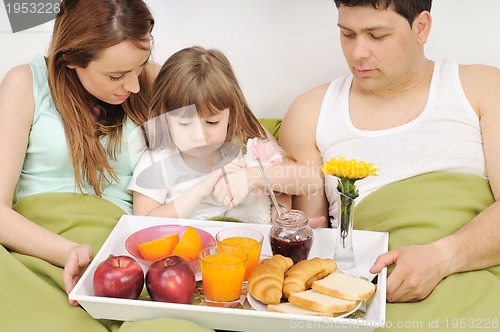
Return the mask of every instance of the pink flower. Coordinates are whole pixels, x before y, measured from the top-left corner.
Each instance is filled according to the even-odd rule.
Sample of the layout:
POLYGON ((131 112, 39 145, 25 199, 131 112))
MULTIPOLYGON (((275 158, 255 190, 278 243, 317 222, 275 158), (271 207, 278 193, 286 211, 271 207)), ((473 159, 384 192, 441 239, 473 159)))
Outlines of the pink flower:
MULTIPOLYGON (((283 162, 283 158, 282 149, 276 141, 271 141, 267 139, 254 138, 250 138, 247 142, 247 149, 246 154, 242 157, 246 167, 258 167, 258 162, 257 164, 256 158, 260 159, 263 166, 278 165, 283 162)), ((269 194, 265 191, 259 190, 255 190, 251 193, 257 198, 260 198, 269 194)))
POLYGON ((247 149, 246 153, 243 157, 243 161, 245 162, 246 166, 257 166, 256 158, 259 158, 264 166, 275 165, 280 165, 283 161, 283 156, 281 148, 276 141, 272 141, 267 139, 254 138, 250 138, 247 142, 247 149))

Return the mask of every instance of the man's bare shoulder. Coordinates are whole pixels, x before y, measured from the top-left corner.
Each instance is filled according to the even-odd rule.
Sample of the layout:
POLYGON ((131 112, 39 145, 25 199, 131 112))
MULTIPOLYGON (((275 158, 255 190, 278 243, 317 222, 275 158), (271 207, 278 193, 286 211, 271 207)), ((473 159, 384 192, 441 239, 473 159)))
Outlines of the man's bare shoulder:
POLYGON ((475 64, 473 65, 460 65, 460 79, 465 93, 469 101, 476 111, 480 116, 480 108, 484 109, 484 105, 493 102, 497 103, 499 99, 500 83, 500 68, 486 65, 475 64))
POLYGON ((285 149, 290 148, 289 145, 298 146, 307 144, 311 145, 315 145, 315 133, 320 110, 323 99, 329 85, 329 83, 314 88, 302 94, 295 99, 288 110, 283 120, 280 132, 280 144, 284 145, 285 149))
POLYGON ((470 80, 475 80, 479 78, 487 80, 493 80, 497 79, 500 74, 500 68, 493 66, 481 64, 460 64, 460 75, 462 79, 467 81, 470 80))
POLYGON ((300 112, 304 111, 310 113, 319 112, 324 96, 330 84, 331 83, 327 83, 320 86, 318 86, 298 96, 294 101, 290 107, 289 111, 296 110, 300 112))
POLYGON ((285 132, 289 128, 294 131, 301 127, 303 131, 311 131, 315 130, 324 96, 329 86, 329 83, 316 87, 298 96, 293 102, 289 108, 283 120, 282 130, 284 126, 285 132))

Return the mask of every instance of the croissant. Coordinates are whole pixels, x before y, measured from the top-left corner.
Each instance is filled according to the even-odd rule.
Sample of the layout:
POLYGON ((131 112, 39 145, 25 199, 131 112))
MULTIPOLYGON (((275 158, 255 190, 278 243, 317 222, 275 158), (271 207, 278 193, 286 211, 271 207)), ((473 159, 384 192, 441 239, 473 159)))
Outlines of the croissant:
POLYGON ((293 265, 292 259, 279 255, 275 255, 272 257, 261 261, 254 269, 250 275, 248 281, 248 291, 257 300, 265 304, 279 304, 282 297, 282 291, 285 272, 293 265))
POLYGON ((313 282, 324 278, 332 273, 336 270, 336 264, 334 260, 330 259, 323 259, 322 261, 324 269, 307 280, 306 285, 306 290, 311 288, 313 282))
POLYGON ((299 262, 289 269, 285 274, 283 289, 283 293, 286 298, 292 293, 304 291, 310 288, 313 282, 325 277, 336 270, 336 264, 334 260, 329 258, 322 258, 316 257, 310 260, 304 260, 299 262))

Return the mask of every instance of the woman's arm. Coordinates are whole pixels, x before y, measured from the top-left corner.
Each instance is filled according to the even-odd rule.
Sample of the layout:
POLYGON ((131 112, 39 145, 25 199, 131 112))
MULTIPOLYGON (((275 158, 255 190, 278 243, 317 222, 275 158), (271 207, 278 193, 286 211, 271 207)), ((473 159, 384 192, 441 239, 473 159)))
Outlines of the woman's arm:
POLYGON ((65 267, 63 278, 66 291, 70 292, 83 272, 90 262, 93 255, 90 246, 77 244, 49 231, 25 218, 12 209, 12 199, 25 157, 29 135, 34 114, 33 84, 31 70, 28 65, 22 65, 11 70, 7 73, 0 87, 0 153, 2 157, 0 163, 0 243, 11 250, 24 254, 40 258, 55 265, 65 267))
POLYGON ((0 163, 0 220, 1 226, 0 243, 17 252, 41 258, 59 266, 64 266, 68 253, 76 244, 61 237, 33 223, 12 210, 12 199, 24 160, 27 147, 29 134, 34 114, 33 84, 31 71, 28 65, 24 65, 15 68, 7 73, 0 87, 0 153, 2 157, 0 163))

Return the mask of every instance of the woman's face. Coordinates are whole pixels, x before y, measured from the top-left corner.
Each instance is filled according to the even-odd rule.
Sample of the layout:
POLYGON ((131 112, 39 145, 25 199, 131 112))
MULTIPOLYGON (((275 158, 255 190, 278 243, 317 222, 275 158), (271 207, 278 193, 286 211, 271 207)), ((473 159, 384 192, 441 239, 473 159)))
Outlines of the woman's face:
POLYGON ((149 43, 144 46, 149 48, 145 50, 137 48, 131 41, 125 41, 104 50, 98 58, 90 62, 86 68, 70 65, 67 67, 75 70, 80 81, 84 88, 92 95, 98 99, 109 104, 117 105, 122 103, 129 97, 131 93, 138 93, 140 89, 138 78, 149 58, 150 54, 149 43))

